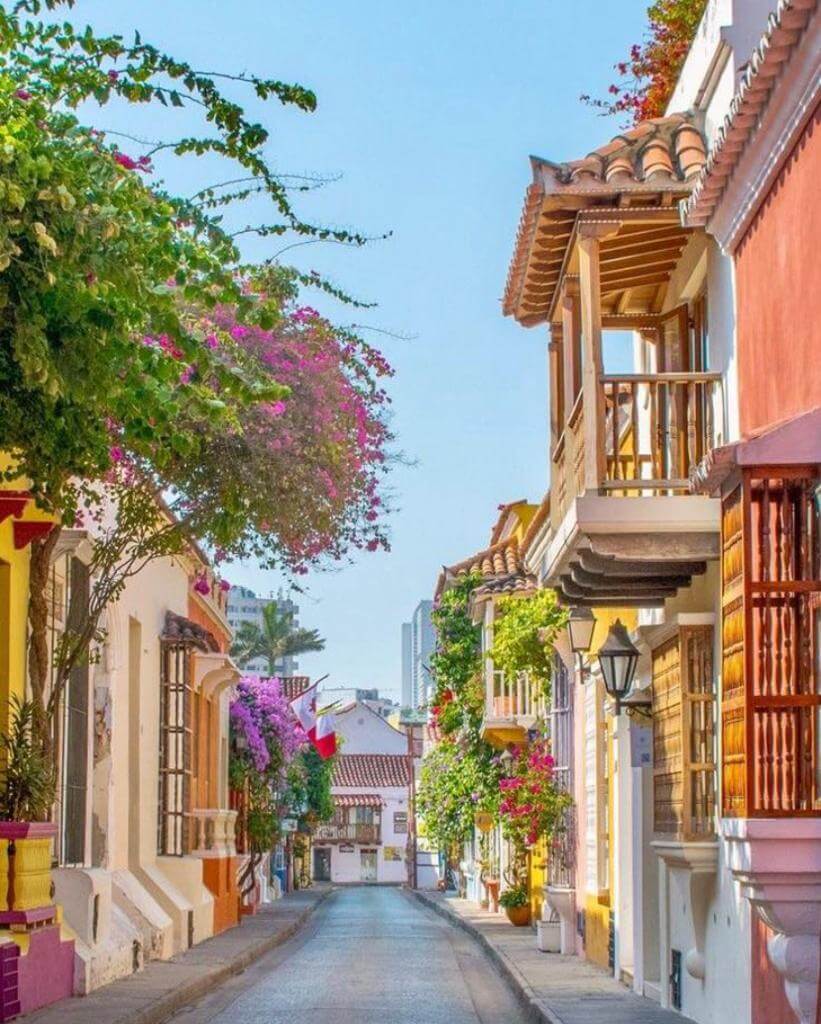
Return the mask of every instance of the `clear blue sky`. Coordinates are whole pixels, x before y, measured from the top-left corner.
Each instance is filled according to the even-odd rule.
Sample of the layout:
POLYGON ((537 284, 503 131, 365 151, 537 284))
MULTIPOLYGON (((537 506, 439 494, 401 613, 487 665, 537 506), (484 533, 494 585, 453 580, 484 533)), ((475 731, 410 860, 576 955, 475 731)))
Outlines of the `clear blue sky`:
MULTIPOLYGON (((313 297, 310 303, 348 323, 353 319, 415 336, 406 341, 372 335, 395 366, 394 425, 401 447, 417 464, 395 471, 391 553, 362 556, 355 565, 307 578, 308 593, 299 597, 302 621, 327 638, 326 652, 301 658, 301 669, 315 676, 329 673, 335 685, 373 685, 397 697, 400 680, 400 627, 420 598, 431 596, 439 566, 465 557, 485 544, 499 503, 524 497, 539 501, 547 486, 546 336, 543 328, 527 331, 501 316, 500 300, 529 172, 529 153, 559 160, 579 157, 614 134, 619 127, 578 102, 582 91, 601 96, 612 77, 611 67, 643 33, 647 0, 418 0, 412 3, 381 0, 139 0, 78 0, 73 20, 89 20, 101 31, 139 27, 144 37, 207 70, 244 70, 312 86, 319 98, 318 112, 307 116, 272 105, 253 109, 272 129, 270 154, 282 171, 342 174, 340 181, 301 200, 304 216, 377 234, 392 229, 392 239, 357 251, 322 244, 298 248, 289 255, 298 266, 320 269, 358 295, 379 302, 378 310, 354 314, 313 297)), ((127 129, 120 114, 112 109, 99 116, 99 126, 159 135, 156 113, 132 112, 127 129)), ((246 564, 230 568, 229 578, 265 594, 281 581, 246 564)), ((180 168, 169 177, 174 189, 187 187, 180 168)))

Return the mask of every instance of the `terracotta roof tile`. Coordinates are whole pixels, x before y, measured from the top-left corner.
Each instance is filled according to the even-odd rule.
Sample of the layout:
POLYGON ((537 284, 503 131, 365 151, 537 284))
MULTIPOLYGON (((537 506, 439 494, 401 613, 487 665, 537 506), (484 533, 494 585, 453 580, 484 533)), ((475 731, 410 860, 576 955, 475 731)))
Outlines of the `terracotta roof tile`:
POLYGON ((750 137, 754 133, 781 70, 800 41, 817 8, 817 0, 779 0, 775 11, 769 15, 766 30, 748 63, 724 121, 717 134, 707 159, 699 170, 699 176, 689 197, 683 205, 684 218, 689 225, 704 225, 709 221, 734 170, 738 159, 750 137))
POLYGON ((689 193, 706 160, 706 150, 697 115, 678 113, 646 121, 618 135, 581 159, 560 164, 531 156, 533 180, 527 189, 503 297, 503 314, 513 315, 526 326, 544 321, 546 301, 533 296, 527 286, 529 280, 536 283, 536 292, 551 291, 579 209, 603 203, 614 203, 619 196, 648 197, 647 205, 657 204, 660 193, 682 198, 689 193), (553 265, 551 271, 532 265, 539 260, 553 265), (537 248, 546 255, 533 254, 537 248))
POLYGON ((165 618, 165 622, 162 639, 169 642, 189 644, 205 652, 219 652, 219 646, 212 633, 186 617, 167 610, 165 618))
POLYGON ((285 697, 289 700, 293 700, 310 687, 310 677, 306 676, 283 676, 281 679, 282 690, 285 697))
POLYGON ((476 574, 482 576, 482 584, 476 593, 505 593, 529 588, 533 581, 524 571, 520 555, 518 540, 514 535, 494 543, 482 551, 452 566, 443 568, 438 578, 435 596, 440 596, 449 581, 456 578, 476 574))
POLYGON ((372 754, 340 754, 334 765, 333 783, 334 787, 361 788, 406 787, 409 783, 408 760, 406 755, 372 754))
POLYGON ((333 794, 333 802, 336 807, 368 807, 381 808, 385 805, 385 801, 377 794, 369 793, 371 794, 333 794))

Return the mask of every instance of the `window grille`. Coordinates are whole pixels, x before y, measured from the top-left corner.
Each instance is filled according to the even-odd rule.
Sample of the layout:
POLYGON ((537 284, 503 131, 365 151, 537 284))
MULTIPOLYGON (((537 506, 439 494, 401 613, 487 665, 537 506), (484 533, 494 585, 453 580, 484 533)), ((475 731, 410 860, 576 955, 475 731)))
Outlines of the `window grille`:
MULTIPOLYGON (((573 778, 573 678, 559 655, 554 654, 551 696, 551 723, 552 753, 555 763, 554 771, 557 784, 564 792, 572 792, 573 778)), ((574 810, 572 806, 564 811, 562 829, 548 840, 548 876, 549 884, 556 887, 570 888, 574 886, 575 848, 576 839, 574 810)))
POLYGON ((192 701, 190 644, 164 640, 161 645, 159 806, 158 827, 158 852, 162 855, 182 856, 189 850, 189 821, 192 755, 191 705, 192 701))
MULTIPOLYGON (((86 864, 86 834, 89 740, 89 699, 90 673, 88 657, 81 657, 71 670, 62 698, 62 710, 59 734, 60 758, 60 823, 59 860, 62 866, 80 867, 86 864)), ((66 632, 76 634, 83 628, 87 619, 90 593, 90 579, 88 567, 78 557, 66 556, 65 563, 67 608, 65 614, 66 632)), ((60 590, 54 586, 54 594, 60 590)))

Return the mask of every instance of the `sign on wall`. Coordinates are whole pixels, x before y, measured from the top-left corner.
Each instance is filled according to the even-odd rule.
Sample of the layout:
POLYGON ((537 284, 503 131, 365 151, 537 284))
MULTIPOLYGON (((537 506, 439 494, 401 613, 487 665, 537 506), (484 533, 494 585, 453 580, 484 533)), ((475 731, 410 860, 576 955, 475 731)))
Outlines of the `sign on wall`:
POLYGON ((353 844, 340 844, 338 848, 340 853, 353 853, 355 849, 353 844))
POLYGON ((385 862, 392 861, 392 862, 401 861, 404 859, 404 849, 400 847, 388 846, 383 847, 383 858, 385 862))

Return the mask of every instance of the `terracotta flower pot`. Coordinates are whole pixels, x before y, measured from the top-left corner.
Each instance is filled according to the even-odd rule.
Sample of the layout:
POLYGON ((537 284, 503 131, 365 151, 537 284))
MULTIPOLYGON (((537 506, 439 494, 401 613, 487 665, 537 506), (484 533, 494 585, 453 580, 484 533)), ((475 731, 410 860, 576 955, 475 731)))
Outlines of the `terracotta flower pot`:
POLYGON ((515 926, 520 927, 530 924, 530 907, 527 905, 516 907, 506 907, 505 912, 510 922, 515 926))

